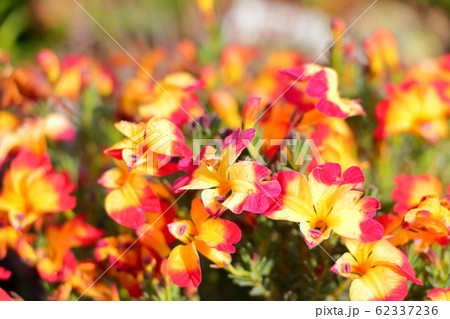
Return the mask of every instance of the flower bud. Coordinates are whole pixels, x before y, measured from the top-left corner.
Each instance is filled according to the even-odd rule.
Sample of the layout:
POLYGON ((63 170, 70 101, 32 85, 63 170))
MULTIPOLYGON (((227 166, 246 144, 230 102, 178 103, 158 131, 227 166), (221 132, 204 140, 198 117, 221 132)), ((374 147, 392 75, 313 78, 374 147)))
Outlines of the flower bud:
POLYGON ((54 52, 50 50, 46 49, 44 49, 39 52, 37 56, 37 60, 39 64, 46 74, 47 78, 48 78, 49 82, 53 83, 58 79, 60 72, 60 64, 58 58, 54 52))

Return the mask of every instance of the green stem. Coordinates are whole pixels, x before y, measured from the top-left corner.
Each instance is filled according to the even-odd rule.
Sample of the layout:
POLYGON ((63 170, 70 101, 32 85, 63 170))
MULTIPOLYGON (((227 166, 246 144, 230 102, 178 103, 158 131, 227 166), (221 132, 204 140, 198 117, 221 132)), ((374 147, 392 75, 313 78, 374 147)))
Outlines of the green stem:
POLYGON ((270 300, 271 296, 270 291, 266 289, 266 288, 262 283, 260 279, 262 279, 260 277, 256 278, 251 278, 253 277, 249 276, 247 271, 242 272, 242 271, 237 270, 235 267, 230 264, 229 266, 225 268, 226 270, 236 277, 244 278, 249 281, 253 283, 253 287, 260 288, 261 291, 263 296, 266 300, 270 300))

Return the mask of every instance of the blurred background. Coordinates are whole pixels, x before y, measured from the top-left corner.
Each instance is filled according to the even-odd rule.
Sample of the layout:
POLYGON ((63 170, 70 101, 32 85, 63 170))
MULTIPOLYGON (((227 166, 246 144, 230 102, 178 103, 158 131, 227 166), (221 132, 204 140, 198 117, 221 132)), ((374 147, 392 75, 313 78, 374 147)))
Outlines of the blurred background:
MULTIPOLYGON (((350 25, 367 8, 372 4, 374 0, 341 0, 337 1, 319 0, 216 0, 214 4, 222 40, 226 43, 235 43, 261 46, 265 48, 296 48, 311 55, 314 60, 331 42, 329 23, 331 17, 340 16, 350 25)), ((74 0, 0 0, 0 49, 11 53, 15 61, 32 58, 42 48, 50 47, 58 53, 82 53, 108 59, 121 52, 119 47, 80 9, 74 0)), ((198 43, 206 40, 208 33, 202 20, 195 0, 97 0, 93 1, 77 0, 110 34, 134 56, 138 57, 154 46, 175 46, 179 39, 189 38, 198 43)), ((450 46, 450 0, 379 0, 348 32, 356 41, 367 37, 376 29, 382 27, 391 30, 398 38, 401 52, 406 64, 414 63, 424 57, 434 57, 445 52, 450 46)), ((205 3, 210 1, 198 0, 205 3)))

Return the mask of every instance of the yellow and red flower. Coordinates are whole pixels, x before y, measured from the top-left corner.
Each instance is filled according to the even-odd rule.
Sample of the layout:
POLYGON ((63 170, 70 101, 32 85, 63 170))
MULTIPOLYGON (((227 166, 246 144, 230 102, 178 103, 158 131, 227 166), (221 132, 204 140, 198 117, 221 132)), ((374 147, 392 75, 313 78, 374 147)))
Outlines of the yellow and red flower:
POLYGON ((32 246, 36 238, 33 234, 25 233, 19 230, 17 230, 10 224, 6 213, 0 212, 0 260, 6 257, 7 254, 10 249, 15 251, 26 263, 31 265, 35 263, 37 258, 34 250, 32 246))
POLYGON ((111 274, 118 279, 121 285, 127 289, 131 296, 135 297, 139 297, 142 293, 143 274, 148 270, 154 272, 165 258, 169 256, 170 250, 169 246, 175 239, 170 233, 167 225, 173 222, 175 217, 175 210, 167 203, 161 200, 162 210, 158 213, 152 213, 147 215, 147 222, 136 229, 137 239, 130 235, 126 234, 115 237, 107 237, 98 241, 95 251, 95 256, 98 261, 106 260, 113 265, 115 271, 111 274))
POLYGON ((106 233, 102 230, 97 228, 85 222, 85 215, 80 215, 60 225, 51 225, 45 230, 46 245, 38 248, 36 252, 38 259, 36 266, 39 274, 41 278, 51 283, 58 283, 59 285, 52 296, 49 296, 49 300, 67 300, 71 292, 75 291, 95 300, 118 300, 118 294, 114 285, 108 286, 101 281, 98 281, 100 274, 98 270, 98 265, 91 261, 84 260, 78 261, 76 258, 72 248, 82 247, 92 245, 106 233))
POLYGON ((176 214, 173 206, 164 201, 161 201, 161 211, 157 213, 148 214, 146 223, 142 225, 136 230, 136 234, 139 236, 139 240, 141 244, 152 252, 154 252, 153 256, 163 259, 169 256, 170 250, 169 246, 175 239, 166 226, 174 221, 176 214))
POLYGON ((66 174, 61 174, 54 172, 49 158, 46 154, 38 157, 33 153, 23 149, 13 160, 10 168, 5 174, 3 178, 3 184, 0 196, 0 210, 7 211, 9 221, 14 228, 21 229, 33 223, 42 216, 48 213, 57 213, 66 210, 70 210, 74 208, 77 200, 69 194, 74 190, 74 185, 66 174))
POLYGON ((338 118, 346 118, 350 116, 360 115, 364 115, 365 113, 361 105, 356 101, 342 98, 338 90, 338 76, 335 70, 327 67, 323 67, 313 64, 305 64, 301 66, 281 71, 296 82, 286 93, 285 97, 287 101, 295 105, 303 112, 318 112, 326 116, 322 116, 324 119, 327 116, 338 118))
MULTIPOLYGON (((387 214, 379 216, 377 219, 384 227, 386 235, 393 235, 389 240, 393 245, 397 246, 406 245, 409 241, 420 237, 421 231, 418 232, 414 229, 408 230, 409 226, 404 224, 404 219, 405 215, 409 210, 418 208, 427 197, 434 197, 439 196, 442 192, 442 184, 435 176, 424 174, 419 175, 401 175, 393 178, 396 185, 391 195, 395 203, 393 210, 396 214, 387 214)), ((419 240, 416 242, 420 250, 426 250, 430 242, 426 243, 419 240)), ((435 242, 434 238, 431 243, 435 242)))
MULTIPOLYGON (((423 278, 436 288, 430 291, 415 287, 411 298, 427 294, 430 300, 448 300, 450 291, 438 270, 445 264, 446 248, 450 243, 450 194, 442 198, 443 182, 449 182, 440 162, 424 168, 437 155, 427 148, 418 160, 395 159, 406 153, 395 150, 402 142, 401 134, 413 134, 445 147, 450 114, 450 54, 406 67, 402 65, 395 37, 387 30, 378 30, 364 44, 367 61, 359 60, 357 44, 343 37, 347 25, 340 19, 331 20, 331 36, 335 41, 327 65, 307 64, 301 53, 291 50, 264 52, 249 46, 231 45, 219 46, 214 0, 196 0, 211 39, 198 46, 193 40, 185 39, 168 48, 156 47, 140 59, 138 69, 127 54, 115 55, 112 60, 124 75, 134 72, 130 79, 122 79, 121 95, 115 95, 116 79, 108 67, 98 60, 82 55, 70 55, 60 59, 52 50, 41 50, 37 56, 38 69, 12 66, 9 55, 0 54, 0 263, 14 272, 0 267, 0 280, 8 280, 7 287, 16 288, 22 267, 10 268, 17 261, 36 271, 49 300, 87 299, 114 300, 123 299, 197 299, 201 277, 211 277, 213 285, 220 282, 200 267, 201 254, 210 260, 211 268, 225 268, 237 285, 251 286, 250 295, 273 299, 285 296, 285 287, 299 298, 308 298, 308 292, 327 280, 323 273, 326 262, 307 250, 322 244, 337 249, 342 241, 348 248, 330 270, 345 277, 326 285, 333 293, 321 291, 316 297, 343 299, 342 292, 349 285, 350 300, 404 300, 411 283, 420 285, 423 278), (291 255, 295 245, 286 245, 296 223, 300 228, 301 250, 294 254, 313 258, 309 274, 317 277, 301 287, 270 282, 267 274, 298 266, 298 262, 274 262, 274 258, 291 255), (370 171, 370 193, 385 192, 391 181, 387 175, 395 176, 391 202, 386 203, 394 211, 376 216, 381 204, 377 199, 363 194, 365 178, 361 170, 370 165, 359 158, 371 159, 379 166, 390 164, 407 172, 442 170, 439 175, 396 175, 390 168, 370 171), (114 127, 126 137, 103 152, 114 158, 114 166, 103 173, 97 183, 107 188, 103 208, 111 220, 103 220, 98 213, 99 187, 92 180, 99 168, 109 165, 97 150, 109 133, 108 118, 112 115, 118 120, 114 127), (92 226, 83 216, 72 212, 77 200, 71 194, 75 187, 66 174, 55 172, 49 154, 77 175, 77 194, 83 207, 91 207, 92 226), (253 233, 236 266, 230 261, 244 230, 253 233), (99 96, 109 107, 97 108, 93 114, 74 111, 78 105, 95 106, 99 96), (374 114, 376 122, 370 116, 362 122, 345 118, 364 114, 358 95, 374 114), (358 148, 357 142, 366 143, 371 137, 355 135, 373 132, 378 149, 358 148), (218 146, 204 146, 195 160, 189 145, 197 146, 200 137, 218 146), (89 115, 94 115, 105 136, 92 135, 89 115), (294 138, 308 146, 313 159, 303 166, 306 149, 292 142, 294 138), (417 276, 404 251, 409 251, 417 272, 421 266, 426 272, 417 276), (267 237, 267 230, 273 225, 285 233, 267 237), (221 217, 226 210, 242 215, 230 215, 232 222, 221 217), (385 158, 387 146, 392 146, 392 158, 385 158), (277 227, 277 219, 295 224, 277 227), (62 145, 53 142, 75 140, 79 141, 62 145), (286 146, 287 154, 274 154, 286 146), (260 52, 265 61, 255 61, 260 52), (266 160, 268 165, 257 162, 256 158, 266 160), (219 136, 226 137, 222 144, 217 141, 219 136)), ((18 294, 0 289, 0 300, 19 300, 18 294)), ((413 138, 413 152, 420 148, 421 138, 413 138)), ((286 278, 303 281, 308 274, 286 278)))
POLYGON ((159 199, 153 191, 151 185, 144 177, 133 172, 127 172, 124 168, 115 167, 103 173, 98 182, 103 186, 110 190, 105 199, 105 209, 108 215, 116 222, 126 227, 135 229, 146 223, 146 212, 159 212, 161 208, 159 199))
POLYGON ((384 239, 375 242, 363 243, 354 239, 343 238, 349 251, 339 258, 331 270, 340 275, 352 280, 350 291, 350 300, 355 301, 367 301, 371 300, 386 301, 401 301, 406 297, 408 290, 407 280, 422 286, 422 282, 415 277, 414 271, 410 264, 406 255, 392 245, 388 240, 384 239))
POLYGON ((225 267, 229 265, 231 261, 230 253, 234 253, 235 249, 234 244, 240 241, 241 237, 241 232, 238 226, 232 222, 219 218, 211 218, 199 198, 192 200, 191 211, 191 215, 192 221, 186 220, 177 221, 168 225, 171 234, 176 238, 187 245, 177 245, 170 253, 167 266, 169 276, 173 282, 179 286, 184 287, 192 283, 196 288, 200 283, 202 278, 198 253, 199 252, 214 263, 219 267, 225 267))
POLYGON ((450 288, 445 289, 443 288, 435 288, 428 292, 427 297, 430 298, 431 301, 450 301, 450 288))
POLYGON ((203 86, 203 83, 187 72, 177 72, 168 75, 158 83, 159 85, 153 84, 147 84, 147 89, 151 91, 148 102, 142 103, 137 106, 140 116, 144 119, 156 118, 161 119, 168 119, 177 125, 183 125, 184 123, 193 121, 193 119, 200 117, 204 114, 204 110, 200 103, 195 91, 203 86))
POLYGON ((103 238, 97 242, 97 246, 94 252, 97 261, 107 260, 110 265, 114 265, 110 275, 118 280, 119 284, 126 289, 131 297, 136 298, 140 297, 143 292, 142 287, 144 274, 160 275, 156 271, 163 260, 169 256, 170 250, 169 246, 175 239, 170 233, 167 225, 173 221, 175 216, 175 211, 167 202, 161 201, 162 211, 158 213, 154 213, 148 214, 147 223, 140 226, 136 230, 137 239, 128 234, 103 238))
POLYGON ((425 249, 434 243, 438 243, 443 246, 446 246, 450 241, 450 205, 448 201, 448 197, 444 197, 441 201, 438 196, 434 195, 435 196, 425 196, 416 208, 409 210, 406 214, 404 218, 403 228, 408 230, 409 239, 414 239, 417 245, 421 248, 425 249))
POLYGON ((450 102, 450 53, 438 58, 439 59, 431 60, 427 59, 421 63, 413 67, 408 70, 405 76, 405 81, 418 81, 429 84, 434 85, 442 99, 447 102, 450 102))
POLYGON ((37 263, 37 269, 41 277, 47 281, 52 282, 63 281, 68 272, 73 272, 76 267, 76 260, 71 248, 86 246, 93 244, 100 238, 104 236, 105 232, 85 222, 85 216, 80 215, 68 221, 61 225, 52 225, 47 228, 45 233, 47 242, 46 246, 39 249, 37 253, 40 257, 37 263))
POLYGON ((183 134, 179 128, 167 119, 160 119, 152 118, 148 122, 137 123, 122 121, 116 123, 116 128, 127 137, 106 150, 105 154, 109 155, 126 163, 128 170, 143 174, 157 176, 166 175, 172 173, 176 170, 176 165, 167 161, 172 157, 179 157, 190 156, 192 152, 186 145, 183 134))
POLYGON ((408 175, 403 175, 394 177, 394 182, 396 186, 391 194, 392 198, 396 203, 394 207, 394 212, 402 216, 409 210, 417 206, 421 201, 424 196, 433 195, 441 196, 442 190, 442 183, 435 176, 426 174, 412 176, 408 175))
POLYGON ((341 236, 359 240, 363 242, 370 242, 379 240, 383 235, 383 227, 372 218, 381 204, 375 198, 367 196, 362 197, 362 192, 353 189, 365 180, 360 168, 354 166, 349 168, 341 174, 341 166, 336 163, 326 163, 313 169, 308 178, 301 173, 293 171, 284 171, 277 173, 274 178, 281 184, 281 194, 274 202, 271 207, 264 215, 272 219, 289 221, 299 223, 306 242, 310 248, 320 244, 324 240, 328 239, 332 231, 341 236))
POLYGON ((396 246, 404 245, 413 240, 417 251, 430 252, 430 245, 437 243, 445 247, 450 241, 450 208, 447 196, 440 200, 437 195, 430 195, 424 196, 418 205, 401 215, 395 214, 388 214, 380 216, 376 219, 385 227, 385 234, 393 235, 389 239, 392 244, 396 246))
POLYGON ((430 142, 434 142, 448 135, 448 128, 447 121, 450 108, 448 103, 443 100, 435 86, 430 83, 423 83, 416 81, 410 81, 408 82, 403 82, 397 85, 387 85, 386 90, 389 95, 376 106, 376 117, 378 124, 374 134, 377 139, 383 139, 399 133, 408 133, 421 136, 430 142))
POLYGON ((202 190, 202 200, 208 212, 213 216, 220 216, 227 208, 234 213, 239 214, 244 210, 256 213, 261 213, 268 209, 270 203, 267 197, 279 195, 280 187, 277 181, 263 181, 272 173, 269 169, 253 161, 243 161, 235 163, 236 160, 241 153, 248 145, 254 137, 255 129, 250 129, 240 134, 240 129, 226 137, 222 146, 223 153, 220 160, 214 159, 203 158, 197 168, 193 170, 191 176, 181 179, 174 184, 174 188, 178 191, 185 190, 192 190, 197 189, 202 190))

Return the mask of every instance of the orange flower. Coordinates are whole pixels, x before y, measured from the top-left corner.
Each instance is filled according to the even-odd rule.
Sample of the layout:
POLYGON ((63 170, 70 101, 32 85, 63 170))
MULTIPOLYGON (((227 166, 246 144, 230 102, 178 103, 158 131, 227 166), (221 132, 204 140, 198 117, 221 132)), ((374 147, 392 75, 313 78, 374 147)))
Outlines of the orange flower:
POLYGON ((271 145, 270 140, 289 139, 292 131, 298 131, 306 135, 311 134, 312 127, 329 120, 329 117, 317 111, 306 111, 306 113, 299 112, 298 107, 294 105, 281 100, 278 100, 260 119, 257 123, 259 127, 263 129, 263 138, 268 140, 265 144, 266 157, 273 157, 280 147, 279 145, 271 145))
POLYGON ((253 123, 257 120, 260 107, 260 98, 250 98, 244 105, 242 109, 243 129, 244 131, 251 128, 254 128, 255 123, 253 123))
POLYGON ((241 117, 239 113, 239 109, 238 105, 236 101, 232 95, 226 91, 219 90, 212 93, 210 97, 211 104, 217 114, 224 122, 226 126, 232 129, 237 129, 241 127, 241 117))
MULTIPOLYGON (((293 121, 293 116, 296 109, 296 106, 286 103, 283 101, 278 101, 269 109, 257 123, 261 128, 263 132, 263 138, 268 140, 277 139, 282 139, 287 138, 289 133, 291 129, 295 129, 293 121)), ((274 145, 266 145, 266 157, 272 157, 276 153, 279 147, 274 145)), ((302 122, 303 124, 304 120, 303 118, 302 122)), ((312 113, 308 112, 307 114, 312 113)))
POLYGON ((136 240, 131 235, 126 234, 115 237, 107 237, 98 241, 95 251, 95 256, 98 261, 107 260, 109 265, 114 266, 110 271, 110 275, 118 281, 120 285, 126 289, 132 298, 138 298, 142 296, 143 292, 142 287, 145 262, 150 263, 153 257, 146 252, 146 248, 138 243, 134 244, 136 240))
POLYGON ((85 216, 78 216, 71 220, 67 221, 62 225, 54 225, 50 226, 46 229, 45 236, 48 244, 38 250, 39 259, 37 263, 37 269, 41 277, 49 282, 64 281, 67 271, 72 271, 76 261, 71 248, 86 246, 94 243, 104 235, 104 231, 96 228, 90 225, 85 222, 85 216))
POLYGON ((77 263, 75 259, 70 263, 70 270, 65 274, 63 283, 56 289, 54 295, 50 296, 48 300, 56 300, 60 301, 68 299, 72 291, 75 291, 84 296, 99 301, 118 301, 119 297, 116 285, 114 284, 106 284, 101 277, 101 271, 98 264, 89 260, 83 260, 77 263))
POLYGON ((2 70, 0 68, 0 107, 5 108, 11 106, 17 106, 22 107, 29 106, 39 98, 43 97, 44 98, 50 94, 50 88, 46 82, 42 80, 39 73, 34 70, 22 68, 13 69, 11 66, 2 70))
POLYGON ((20 126, 20 118, 16 115, 10 112, 1 110, 0 113, 0 132, 6 130, 6 131, 11 130, 13 130, 20 126))
POLYGON ((142 268, 140 252, 140 244, 133 245, 136 239, 131 234, 122 234, 117 236, 111 236, 102 238, 97 242, 94 254, 97 261, 107 260, 108 264, 114 264, 114 267, 120 270, 132 271, 133 270, 141 270, 142 268), (127 251, 126 255, 123 253, 127 251))
POLYGON ((61 62, 54 52, 45 48, 39 52, 37 56, 37 61, 46 74, 48 80, 52 86, 54 96, 66 97, 72 99, 78 99, 82 89, 92 84, 99 92, 103 96, 107 96, 113 93, 115 85, 115 80, 112 74, 108 68, 97 61, 81 55, 73 55, 65 57, 61 62))
POLYGON ((159 85, 153 84, 147 86, 151 93, 151 100, 146 103, 138 104, 138 111, 143 119, 157 118, 162 119, 168 119, 177 125, 183 125, 184 123, 193 121, 193 119, 200 117, 205 113, 196 94, 195 96, 195 91, 203 86, 203 83, 190 74, 185 72, 178 72, 167 75, 163 80, 159 81, 159 85))
POLYGON ((187 245, 177 245, 171 252, 168 261, 168 273, 172 281, 179 286, 183 287, 187 286, 190 282, 196 287, 201 283, 201 274, 200 263, 198 252, 199 252, 214 263, 219 267, 225 267, 229 265, 231 261, 230 253, 234 253, 236 249, 232 245, 240 241, 241 237, 241 231, 237 225, 229 221, 219 218, 211 218, 199 198, 192 200, 191 213, 192 222, 188 220, 183 220, 172 223, 168 225, 171 234, 176 238, 187 245))

